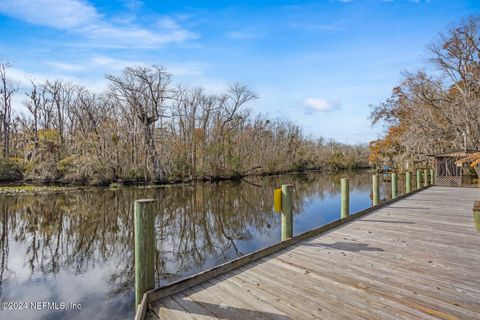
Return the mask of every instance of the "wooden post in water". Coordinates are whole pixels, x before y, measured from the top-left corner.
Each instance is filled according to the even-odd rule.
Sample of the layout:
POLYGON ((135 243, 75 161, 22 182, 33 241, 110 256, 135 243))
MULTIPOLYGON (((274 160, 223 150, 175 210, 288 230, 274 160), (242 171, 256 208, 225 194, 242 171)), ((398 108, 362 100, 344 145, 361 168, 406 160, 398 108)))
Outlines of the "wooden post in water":
POLYGON ((281 226, 281 242, 292 238, 293 232, 293 210, 292 189, 292 185, 282 185, 281 189, 282 191, 281 204, 282 202, 281 226))
POLYGON ((372 184, 373 202, 373 206, 379 204, 379 198, 380 200, 379 193, 379 176, 378 174, 374 174, 372 178, 372 184))
POLYGON ((423 176, 424 174, 424 178, 423 185, 424 187, 428 186, 429 181, 428 170, 426 169, 424 169, 423 176))
POLYGON ((411 191, 411 173, 410 171, 406 171, 406 182, 405 180, 406 184, 405 184, 406 186, 406 193, 410 193, 411 191))
POLYGON ((417 169, 416 174, 416 189, 420 189, 421 187, 421 173, 420 169, 417 169))
POLYGON ((342 178, 341 181, 341 218, 347 218, 349 215, 349 179, 347 178, 342 178))
POLYGON ((135 304, 136 308, 141 302, 143 295, 145 292, 154 288, 154 248, 155 244, 154 225, 154 207, 153 205, 155 200, 151 199, 144 199, 140 200, 136 200, 134 206, 134 215, 135 259, 135 304))
POLYGON ((480 201, 476 201, 474 202, 473 211, 474 224, 475 226, 477 231, 480 232, 480 201))
POLYGON ((392 199, 396 198, 398 195, 398 177, 396 172, 393 172, 391 178, 392 195, 392 199))
POLYGON ((432 167, 430 170, 430 183, 431 185, 435 185, 435 171, 432 167))

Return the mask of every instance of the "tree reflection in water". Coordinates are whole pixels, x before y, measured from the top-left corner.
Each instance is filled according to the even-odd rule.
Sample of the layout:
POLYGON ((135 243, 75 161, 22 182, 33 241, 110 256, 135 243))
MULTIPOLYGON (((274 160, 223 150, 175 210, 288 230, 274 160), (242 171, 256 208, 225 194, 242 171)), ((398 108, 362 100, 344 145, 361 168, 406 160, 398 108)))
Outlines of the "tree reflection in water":
MULTIPOLYGON (((102 313, 119 318, 130 318, 133 314, 134 261, 133 252, 133 203, 136 198, 156 198, 156 284, 162 285, 280 241, 279 216, 273 212, 273 189, 283 183, 291 183, 294 187, 294 204, 295 218, 303 227, 295 232, 302 232, 339 218, 339 205, 340 175, 325 175, 317 173, 310 173, 275 177, 250 177, 242 181, 148 188, 95 189, 61 194, 5 196, 0 198, 1 218, 0 257, 0 298, 4 301, 15 299, 26 300, 25 291, 31 299, 43 299, 55 301, 72 301, 72 297, 65 297, 66 287, 73 285, 65 282, 64 277, 85 284, 75 292, 75 298, 83 301, 84 308, 79 312, 30 313, 29 318, 69 318, 82 319, 93 316, 100 319, 102 313), (37 294, 44 286, 57 292, 37 294), (322 212, 312 212, 313 204, 322 206, 322 212), (100 299, 92 300, 88 295, 93 295, 100 299)), ((358 206, 368 206, 370 190, 370 174, 351 174, 350 180, 351 193, 359 195, 358 206)), ((6 313, 10 319, 21 318, 27 314, 16 312, 6 313)))

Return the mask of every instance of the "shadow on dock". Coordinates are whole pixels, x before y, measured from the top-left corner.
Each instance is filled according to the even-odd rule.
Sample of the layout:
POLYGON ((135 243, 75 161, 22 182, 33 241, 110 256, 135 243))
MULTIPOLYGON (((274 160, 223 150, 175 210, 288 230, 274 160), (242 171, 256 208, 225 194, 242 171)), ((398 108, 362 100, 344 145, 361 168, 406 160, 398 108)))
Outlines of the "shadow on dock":
POLYGON ((178 304, 169 304, 168 309, 182 312, 186 312, 189 314, 211 317, 213 314, 217 319, 228 320, 237 320, 242 318, 249 319, 263 319, 267 320, 271 319, 280 320, 293 320, 293 318, 285 315, 274 313, 266 312, 231 306, 226 304, 214 304, 202 301, 195 301, 181 298, 183 299, 174 299, 178 304), (243 317, 239 315, 244 315, 243 317))

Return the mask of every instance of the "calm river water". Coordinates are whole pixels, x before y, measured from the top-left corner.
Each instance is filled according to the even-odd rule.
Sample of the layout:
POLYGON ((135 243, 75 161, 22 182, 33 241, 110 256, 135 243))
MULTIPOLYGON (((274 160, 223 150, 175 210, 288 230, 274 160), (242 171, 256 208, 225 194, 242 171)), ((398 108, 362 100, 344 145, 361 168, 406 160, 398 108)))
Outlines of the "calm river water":
MULTIPOLYGON (((272 177, 252 177, 239 181, 149 188, 93 189, 83 191, 44 195, 0 196, 1 229, 0 248, 0 300, 27 304, 8 307, 23 308, 28 310, 0 310, 0 319, 132 319, 134 314, 133 201, 140 198, 156 198, 156 234, 157 238, 156 271, 157 285, 163 285, 280 241, 280 216, 273 212, 273 189, 287 183, 293 184, 294 213, 294 235, 340 218, 340 177, 350 176, 351 211, 355 212, 371 206, 371 174, 365 172, 330 175, 318 173, 287 175, 272 177), (68 307, 71 302, 79 305, 81 310, 51 310, 56 307, 60 309, 62 301, 68 307), (43 302, 57 303, 57 305, 42 305, 43 302), (32 302, 36 303, 37 310, 32 310, 32 302)), ((381 198, 389 198, 387 182, 382 182, 381 198)))

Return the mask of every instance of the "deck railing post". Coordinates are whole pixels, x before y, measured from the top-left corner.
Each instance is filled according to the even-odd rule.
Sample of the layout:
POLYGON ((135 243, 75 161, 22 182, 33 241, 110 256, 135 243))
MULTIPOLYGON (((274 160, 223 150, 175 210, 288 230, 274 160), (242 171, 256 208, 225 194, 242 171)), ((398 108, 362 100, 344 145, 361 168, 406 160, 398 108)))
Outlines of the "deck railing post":
POLYGON ((345 218, 349 216, 349 179, 347 178, 342 178, 341 181, 341 218, 345 218))
POLYGON ((398 183, 397 179, 398 177, 396 172, 393 172, 392 175, 391 179, 392 193, 392 199, 396 198, 398 195, 398 183))
POLYGON ((416 189, 420 189, 421 187, 421 173, 420 169, 417 169, 416 172, 416 189))
POLYGON ((282 185, 281 189, 282 191, 281 201, 282 205, 281 204, 282 209, 281 220, 281 242, 292 238, 293 232, 293 210, 292 189, 292 185, 282 185))
POLYGON ((429 182, 428 170, 426 169, 424 169, 423 172, 424 179, 423 181, 423 185, 424 187, 428 186, 429 182))
POLYGON ((480 232, 480 201, 475 201, 474 203, 473 212, 474 224, 476 228, 477 231, 480 232))
POLYGON ((154 248, 155 244, 154 225, 154 199, 143 199, 141 200, 136 200, 134 206, 134 215, 135 261, 135 306, 137 307, 141 302, 143 295, 145 292, 154 288, 154 248))
POLYGON ((379 176, 378 174, 374 174, 372 178, 372 188, 373 198, 372 196, 373 204, 374 206, 378 204, 379 204, 379 198, 380 200, 379 191, 379 176))
POLYGON ((432 167, 430 170, 430 183, 431 185, 435 185, 435 171, 432 167))
POLYGON ((410 171, 406 171, 406 179, 405 183, 406 189, 406 193, 410 193, 411 191, 411 173, 410 171))

